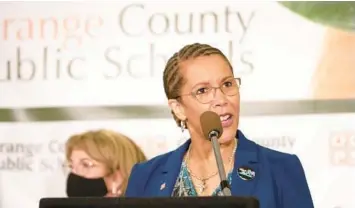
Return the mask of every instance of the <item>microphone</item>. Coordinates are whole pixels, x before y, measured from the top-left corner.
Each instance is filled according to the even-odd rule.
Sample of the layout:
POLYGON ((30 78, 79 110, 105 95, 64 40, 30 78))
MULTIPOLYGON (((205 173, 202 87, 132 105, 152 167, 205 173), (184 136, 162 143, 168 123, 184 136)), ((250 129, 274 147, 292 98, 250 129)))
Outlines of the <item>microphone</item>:
POLYGON ((220 183, 221 189, 224 196, 231 196, 231 193, 230 186, 227 180, 223 162, 221 155, 220 148, 218 141, 223 132, 223 128, 221 123, 220 118, 217 114, 211 111, 206 111, 201 115, 200 120, 201 125, 203 133, 206 139, 210 140, 212 143, 213 148, 215 155, 217 165, 220 178, 221 182, 220 183))

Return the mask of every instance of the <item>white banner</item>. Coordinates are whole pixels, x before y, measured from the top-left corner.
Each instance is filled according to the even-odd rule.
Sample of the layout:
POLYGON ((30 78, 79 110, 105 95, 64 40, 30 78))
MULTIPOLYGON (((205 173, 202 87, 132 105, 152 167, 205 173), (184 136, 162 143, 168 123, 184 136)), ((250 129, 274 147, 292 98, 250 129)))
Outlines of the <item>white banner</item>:
POLYGON ((233 63, 236 75, 243 77, 242 97, 244 101, 257 100, 294 100, 314 98, 315 82, 320 81, 314 75, 322 63, 323 50, 327 43, 324 36, 330 32, 324 27, 303 18, 274 2, 268 3, 238 3, 222 4, 218 3, 188 4, 155 3, 151 2, 141 3, 116 2, 112 3, 2 3, 0 11, 0 24, 2 28, 0 46, 1 50, 0 63, 1 69, 0 74, 1 98, 0 106, 5 107, 83 105, 132 104, 165 104, 162 82, 162 73, 165 62, 173 53, 187 43, 200 42, 212 44, 222 49, 233 63))

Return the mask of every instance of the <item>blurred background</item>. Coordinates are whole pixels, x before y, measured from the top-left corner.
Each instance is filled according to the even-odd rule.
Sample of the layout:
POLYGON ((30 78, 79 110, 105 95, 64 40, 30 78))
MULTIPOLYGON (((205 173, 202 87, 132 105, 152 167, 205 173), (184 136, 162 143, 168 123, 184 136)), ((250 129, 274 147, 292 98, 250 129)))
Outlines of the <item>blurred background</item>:
POLYGON ((325 208, 353 208, 355 189, 355 36, 355 2, 336 2, 190 1, 185 3, 174 1, 129 1, 103 2, 60 2, 20 3, 0 2, 0 208, 37 207, 40 197, 64 197, 66 174, 62 167, 65 155, 63 145, 70 135, 87 130, 103 128, 120 131, 134 139, 150 158, 175 148, 190 136, 181 133, 171 116, 163 90, 162 73, 166 61, 173 53, 186 44, 196 42, 207 43, 220 48, 233 63, 236 76, 242 77, 241 96, 242 102, 240 128, 248 138, 273 149, 298 155, 302 161, 316 207, 325 208))

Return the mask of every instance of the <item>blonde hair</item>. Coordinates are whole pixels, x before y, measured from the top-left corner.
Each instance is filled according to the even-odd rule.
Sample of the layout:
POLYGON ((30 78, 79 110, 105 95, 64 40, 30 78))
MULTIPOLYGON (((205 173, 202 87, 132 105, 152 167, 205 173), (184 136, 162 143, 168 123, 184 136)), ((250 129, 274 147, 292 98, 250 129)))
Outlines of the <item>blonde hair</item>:
POLYGON ((66 158, 69 162, 73 149, 79 149, 85 151, 90 157, 99 162, 104 164, 107 168, 110 174, 114 173, 115 171, 120 170, 123 176, 122 191, 124 195, 127 185, 129 176, 131 172, 133 166, 137 163, 143 162, 147 160, 146 157, 140 148, 128 137, 122 134, 108 130, 99 130, 95 131, 89 131, 79 134, 71 136, 66 143, 66 158))

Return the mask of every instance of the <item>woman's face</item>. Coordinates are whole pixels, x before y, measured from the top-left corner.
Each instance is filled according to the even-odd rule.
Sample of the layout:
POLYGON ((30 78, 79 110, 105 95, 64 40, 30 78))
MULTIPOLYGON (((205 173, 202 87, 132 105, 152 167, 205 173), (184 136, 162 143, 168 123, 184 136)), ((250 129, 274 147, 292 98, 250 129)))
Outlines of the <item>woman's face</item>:
POLYGON ((236 132, 238 128, 240 106, 239 83, 237 86, 230 65, 219 55, 211 55, 209 56, 204 56, 189 60, 186 61, 181 64, 180 71, 186 82, 181 90, 181 102, 174 100, 169 100, 169 104, 179 119, 183 120, 187 119, 187 124, 191 135, 197 134, 201 137, 203 135, 200 123, 200 117, 203 112, 210 110, 218 114, 222 122, 223 129, 223 133, 219 141, 222 143, 227 142, 235 138, 236 132), (205 96, 206 91, 211 91, 213 96, 205 96), (229 91, 231 95, 227 95, 221 91, 222 88, 225 92, 229 91), (217 87, 221 87, 218 89, 213 89, 217 87))
POLYGON ((71 171, 75 174, 88 179, 93 179, 102 178, 109 193, 105 196, 113 196, 118 197, 121 193, 121 186, 123 182, 123 177, 120 171, 118 170, 113 173, 110 173, 106 165, 91 158, 84 150, 78 149, 74 149, 71 154, 69 164, 71 171))
POLYGON ((74 149, 71 154, 69 164, 69 166, 72 172, 80 176, 87 178, 101 178, 107 175, 108 173, 107 168, 104 164, 97 161, 92 158, 84 151, 80 149, 74 149))

